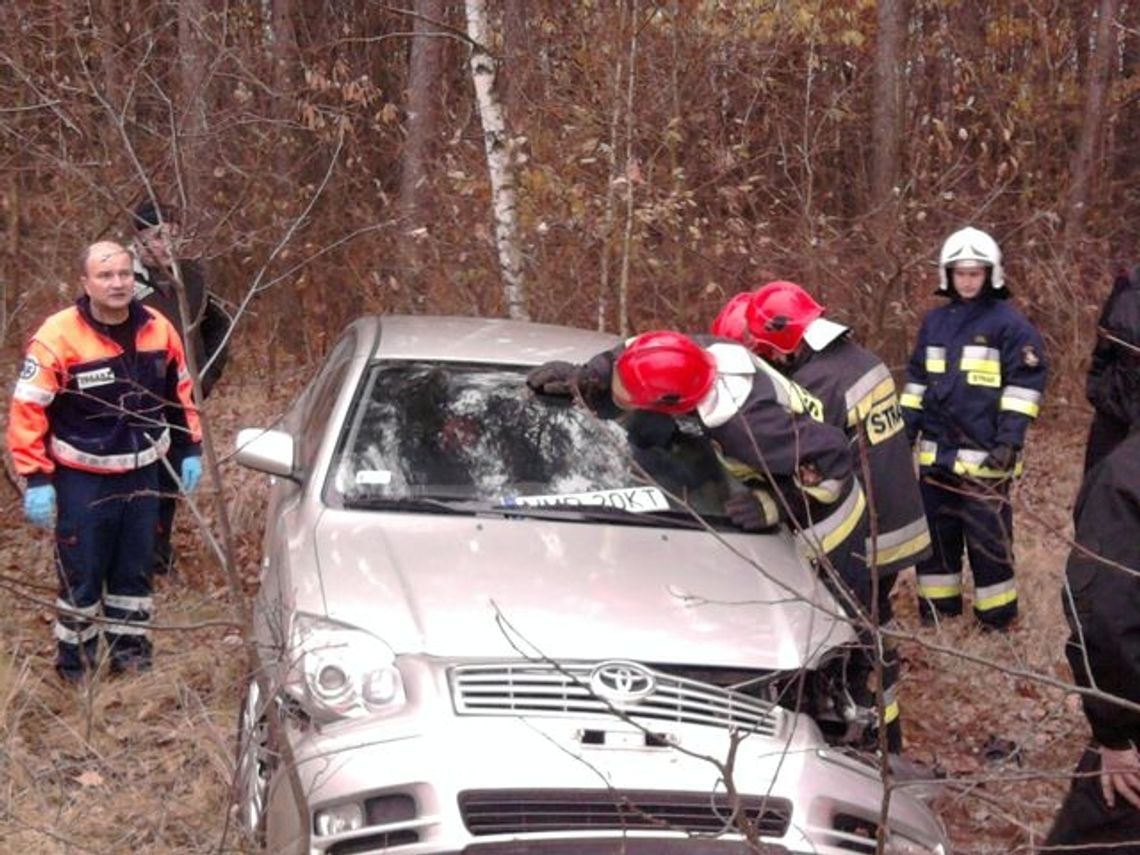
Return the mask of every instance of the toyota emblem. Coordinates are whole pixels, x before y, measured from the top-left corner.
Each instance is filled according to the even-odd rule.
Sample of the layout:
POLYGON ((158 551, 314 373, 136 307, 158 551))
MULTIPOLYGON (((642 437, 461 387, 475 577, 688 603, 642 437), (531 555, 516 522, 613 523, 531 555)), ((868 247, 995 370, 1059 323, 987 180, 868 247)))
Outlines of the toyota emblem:
POLYGON ((592 672, 590 678, 590 688, 595 695, 618 706, 631 704, 652 694, 656 687, 656 680, 648 670, 637 664, 625 661, 609 661, 599 664, 592 672))

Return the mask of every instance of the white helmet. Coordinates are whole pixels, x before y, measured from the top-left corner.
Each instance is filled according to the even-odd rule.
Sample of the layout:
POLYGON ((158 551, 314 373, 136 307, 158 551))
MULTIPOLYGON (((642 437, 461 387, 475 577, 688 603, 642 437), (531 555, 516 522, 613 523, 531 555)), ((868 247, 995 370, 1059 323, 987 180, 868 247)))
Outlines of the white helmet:
POLYGON ((950 277, 947 270, 958 262, 969 261, 976 262, 991 269, 990 284, 995 291, 1001 291, 1004 287, 1004 280, 1001 251, 996 242, 989 234, 973 227, 967 227, 955 232, 947 238, 942 247, 939 259, 939 293, 950 294, 950 277))

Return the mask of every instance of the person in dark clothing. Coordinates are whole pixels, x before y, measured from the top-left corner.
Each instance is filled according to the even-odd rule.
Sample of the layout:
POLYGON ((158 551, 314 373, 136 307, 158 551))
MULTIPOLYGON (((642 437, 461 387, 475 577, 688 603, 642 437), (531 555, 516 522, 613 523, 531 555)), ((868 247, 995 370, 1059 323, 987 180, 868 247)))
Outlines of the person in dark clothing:
POLYGON ((1072 786, 1060 809, 1043 848, 1069 846, 1085 855, 1140 851, 1140 712, 1112 702, 1112 696, 1140 704, 1140 540, 1134 534, 1140 530, 1140 432, 1134 430, 1099 464, 1087 473, 1075 505, 1075 544, 1068 559, 1062 601, 1071 632, 1065 651, 1078 685, 1100 693, 1082 695, 1084 711, 1092 730, 1092 741, 1078 762, 1072 786))
POLYGON ((970 226, 954 233, 944 242, 939 259, 940 294, 950 301, 925 315, 906 373, 906 383, 900 401, 909 441, 918 444, 921 492, 932 538, 933 556, 917 564, 920 614, 925 622, 961 614, 963 551, 967 551, 974 580, 974 612, 982 628, 1003 631, 1011 626, 1019 611, 1014 573, 1012 511, 1009 496, 1011 483, 1022 471, 1021 453, 1029 426, 1038 414, 1048 375, 1041 333, 1008 301, 1000 249, 991 235, 970 226))
MULTIPOLYGON (((197 260, 177 258, 177 251, 181 243, 181 229, 178 213, 173 208, 147 198, 134 209, 133 218, 136 233, 132 248, 134 252, 135 298, 144 305, 159 311, 178 331, 188 352, 192 352, 199 379, 199 392, 204 402, 222 374, 227 358, 226 338, 229 332, 230 319, 218 300, 209 293, 201 263, 197 260), (187 317, 183 318, 179 297, 179 282, 185 297, 187 317)), ((160 504, 153 570, 157 574, 169 573, 175 562, 175 552, 171 542, 179 492, 171 471, 162 465, 160 473, 160 504)), ((175 473, 181 461, 172 456, 169 462, 175 473)))
POLYGON ((1086 444, 1085 471, 1089 471, 1126 437, 1132 427, 1140 422, 1140 265, 1129 271, 1120 271, 1098 319, 1098 336, 1086 382, 1086 396, 1095 409, 1086 444))

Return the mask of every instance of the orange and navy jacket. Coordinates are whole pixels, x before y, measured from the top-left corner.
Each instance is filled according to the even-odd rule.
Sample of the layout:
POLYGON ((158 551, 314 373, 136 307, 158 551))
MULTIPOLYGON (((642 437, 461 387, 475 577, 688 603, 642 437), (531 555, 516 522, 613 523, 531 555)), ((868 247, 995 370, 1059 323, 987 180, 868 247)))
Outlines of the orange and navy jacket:
POLYGON ((15 468, 32 485, 48 483, 57 465, 97 473, 118 473, 141 468, 159 460, 173 444, 195 454, 201 440, 200 420, 192 398, 192 380, 188 374, 183 347, 174 327, 157 312, 135 301, 130 304, 128 322, 133 335, 128 341, 133 347, 123 348, 111 335, 107 327, 92 317, 89 298, 84 296, 74 306, 50 316, 30 339, 12 400, 7 437, 15 468))

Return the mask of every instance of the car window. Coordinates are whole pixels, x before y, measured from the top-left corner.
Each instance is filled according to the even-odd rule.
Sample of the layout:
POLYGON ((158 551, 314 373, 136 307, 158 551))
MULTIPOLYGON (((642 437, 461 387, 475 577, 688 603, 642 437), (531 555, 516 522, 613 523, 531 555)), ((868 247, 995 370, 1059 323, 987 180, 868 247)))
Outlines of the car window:
POLYGON ((369 370, 338 446, 328 488, 329 501, 354 505, 380 500, 421 499, 472 500, 496 507, 529 507, 598 506, 633 514, 691 509, 721 518, 728 484, 709 444, 697 428, 668 421, 667 428, 602 420, 569 399, 534 395, 525 385, 525 369, 466 365, 411 362, 378 364, 369 370), (639 446, 631 443, 626 429, 636 428, 639 446))

